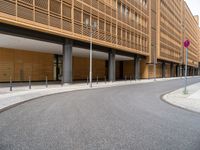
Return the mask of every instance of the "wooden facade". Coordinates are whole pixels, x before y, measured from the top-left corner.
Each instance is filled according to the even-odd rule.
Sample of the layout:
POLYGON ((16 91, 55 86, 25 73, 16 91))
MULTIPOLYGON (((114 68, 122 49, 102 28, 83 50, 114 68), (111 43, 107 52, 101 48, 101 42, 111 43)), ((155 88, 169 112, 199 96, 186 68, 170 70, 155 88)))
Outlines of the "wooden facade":
POLYGON ((168 61, 176 63, 181 63, 182 42, 182 0, 172 0, 168 1, 162 0, 158 0, 157 13, 158 18, 157 19, 157 44, 158 42, 157 49, 157 58, 159 59, 168 61))
MULTIPOLYGON (((73 80, 86 80, 88 78, 89 66, 89 60, 88 58, 78 57, 73 57, 73 65, 72 63, 73 69, 73 80)), ((97 59, 93 59, 93 79, 97 80, 96 79, 98 76, 98 79, 104 79, 106 75, 107 78, 107 71, 108 69, 106 65, 106 61, 105 60, 97 59)))
MULTIPOLYGON (((198 27, 198 23, 190 11, 184 0, 99 0, 0 0, 0 22, 33 30, 52 34, 78 41, 90 43, 90 33, 92 30, 92 39, 94 44, 113 49, 132 53, 141 56, 140 67, 140 74, 141 78, 152 78, 154 75, 153 70, 154 54, 155 56, 155 63, 157 63, 156 72, 156 77, 162 77, 162 62, 166 63, 166 77, 170 77, 170 63, 181 65, 185 65, 185 51, 183 47, 183 43, 184 39, 188 39, 192 42, 189 51, 189 66, 197 68, 200 60, 200 32, 198 27), (97 25, 93 29, 91 25, 97 25)), ((17 82, 25 80, 30 73, 25 73, 19 77, 20 68, 17 61, 9 61, 5 66, 2 60, 16 60, 24 55, 24 59, 29 56, 34 58, 35 53, 30 53, 22 51, 16 52, 15 59, 11 51, 7 49, 6 54, 0 53, 1 63, 0 65, 3 72, 0 76, 0 81, 7 81, 10 75, 15 76, 17 82), (10 69, 4 70, 3 65, 10 69)), ((89 64, 88 59, 74 57, 73 62, 73 77, 75 80, 84 79, 88 76, 89 64), (80 62, 86 65, 82 68, 78 67, 80 62)), ((99 60, 95 60, 93 66, 94 66, 93 75, 102 78, 108 73, 108 67, 105 61, 99 60)), ((40 68, 37 73, 29 68, 29 60, 24 60, 24 66, 27 72, 33 71, 33 80, 43 80, 48 71, 44 68, 42 73, 40 68), (41 73, 41 77, 37 75, 41 73)), ((134 66, 132 62, 124 61, 122 77, 134 75, 134 66)), ((53 55, 49 54, 49 60, 47 57, 47 62, 49 62, 49 70, 54 65, 50 63, 50 56, 53 61, 53 55)), ((120 76, 119 68, 117 69, 116 76, 120 76)), ((32 66, 40 64, 35 61, 32 66)))
POLYGON ((28 81, 30 76, 32 81, 40 81, 45 80, 46 76, 47 76, 49 80, 53 80, 53 65, 54 55, 52 54, 41 53, 35 52, 26 51, 11 49, 1 48, 0 46, 0 82, 9 82, 11 77, 13 81, 28 81))
MULTIPOLYGON (((195 67, 197 68, 199 64, 199 57, 198 59, 200 49, 199 48, 199 36, 198 38, 199 31, 199 27, 198 20, 194 17, 186 3, 185 1, 184 4, 184 12, 183 16, 184 20, 183 35, 184 39, 189 39, 191 43, 189 47, 188 54, 188 64, 193 67, 195 67)), ((184 51, 184 55, 185 54, 185 50, 182 51, 184 51)), ((184 59, 184 64, 186 60, 184 59)), ((185 55, 184 56, 185 59, 185 55)))
POLYGON ((146 0, 78 0, 1 0, 0 11, 0 18, 1 22, 12 24, 32 29, 50 33, 78 40, 89 42, 89 32, 91 28, 85 25, 86 21, 89 21, 90 24, 97 23, 97 27, 93 33, 93 42, 104 46, 147 56, 149 55, 149 2, 146 0))
POLYGON ((198 28, 199 32, 198 30, 199 35, 198 33, 199 37, 198 35, 198 39, 199 45, 198 43, 199 47, 199 64, 200 62, 200 28, 198 28))

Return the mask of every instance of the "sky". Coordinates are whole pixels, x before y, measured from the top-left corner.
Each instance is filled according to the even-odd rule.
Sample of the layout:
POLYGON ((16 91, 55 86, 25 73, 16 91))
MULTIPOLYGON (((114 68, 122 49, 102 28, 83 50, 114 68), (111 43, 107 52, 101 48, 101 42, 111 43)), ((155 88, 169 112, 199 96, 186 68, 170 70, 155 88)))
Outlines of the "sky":
POLYGON ((200 17, 200 8, 199 10, 200 6, 200 0, 185 0, 187 3, 193 14, 194 15, 199 15, 200 17))

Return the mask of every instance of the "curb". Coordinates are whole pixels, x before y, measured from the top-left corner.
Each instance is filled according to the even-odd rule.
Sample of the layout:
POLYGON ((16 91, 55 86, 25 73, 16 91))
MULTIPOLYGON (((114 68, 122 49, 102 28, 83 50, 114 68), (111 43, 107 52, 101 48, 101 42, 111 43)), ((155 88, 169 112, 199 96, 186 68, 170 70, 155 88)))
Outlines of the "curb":
MULTIPOLYGON (((180 108, 178 109, 182 110, 193 113, 198 114, 200 114, 200 112, 189 109, 178 105, 174 104, 173 103, 168 101, 166 97, 168 97, 166 96, 173 92, 179 90, 183 88, 178 88, 180 89, 170 91, 165 93, 166 94, 162 94, 160 97, 161 101, 162 101, 167 104, 170 105, 175 108, 180 108)), ((196 84, 196 83, 192 84, 189 86, 196 84)))
MULTIPOLYGON (((33 100, 43 97, 59 94, 71 92, 78 91, 89 90, 93 90, 105 88, 119 87, 124 86, 136 85, 145 84, 160 82, 175 80, 181 79, 183 78, 175 78, 169 79, 171 78, 167 78, 163 80, 149 81, 147 79, 147 82, 140 82, 136 83, 135 81, 125 83, 119 84, 113 84, 105 86, 95 87, 92 88, 88 87, 84 88, 82 87, 78 89, 67 89, 59 88, 63 91, 53 91, 55 90, 55 88, 47 89, 53 92, 47 93, 41 93, 44 92, 42 91, 47 92, 46 89, 41 89, 38 91, 34 91, 31 93, 19 95, 18 96, 17 98, 19 99, 18 101, 13 103, 13 104, 8 105, 2 108, 0 108, 0 113, 24 103, 33 100), (34 96, 35 95, 33 94, 39 94, 38 96, 34 96), (31 97, 28 96, 32 95, 31 97), (24 99, 23 97, 24 95, 24 99)), ((58 90, 58 88, 56 88, 56 89, 58 90)), ((6 98, 9 99, 9 97, 6 98)))

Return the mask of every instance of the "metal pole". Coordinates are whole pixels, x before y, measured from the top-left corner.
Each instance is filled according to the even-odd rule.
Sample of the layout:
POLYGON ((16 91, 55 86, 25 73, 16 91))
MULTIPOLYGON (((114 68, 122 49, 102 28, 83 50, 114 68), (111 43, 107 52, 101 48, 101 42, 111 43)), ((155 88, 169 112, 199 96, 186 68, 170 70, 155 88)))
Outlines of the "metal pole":
POLYGON ((46 75, 46 88, 48 88, 48 77, 46 75))
POLYGON ((184 94, 187 94, 187 73, 188 59, 188 48, 186 48, 186 59, 185 72, 185 83, 184 94))
POLYGON ((98 85, 98 75, 97 78, 97 82, 96 82, 98 85))
POLYGON ((89 79, 87 75, 87 86, 89 83, 89 79))
POLYGON ((61 85, 63 88, 64 82, 64 76, 62 74, 61 81, 61 85))
POLYGON ((154 81, 156 81, 156 49, 154 52, 154 81))
POLYGON ((29 89, 31 89, 31 77, 29 75, 29 89))
POLYGON ((92 26, 90 26, 90 69, 89 74, 90 82, 90 86, 92 89, 92 26))
POLYGON ((12 77, 10 75, 10 91, 12 91, 12 77))
POLYGON ((106 79, 106 75, 105 77, 105 85, 107 81, 106 79))

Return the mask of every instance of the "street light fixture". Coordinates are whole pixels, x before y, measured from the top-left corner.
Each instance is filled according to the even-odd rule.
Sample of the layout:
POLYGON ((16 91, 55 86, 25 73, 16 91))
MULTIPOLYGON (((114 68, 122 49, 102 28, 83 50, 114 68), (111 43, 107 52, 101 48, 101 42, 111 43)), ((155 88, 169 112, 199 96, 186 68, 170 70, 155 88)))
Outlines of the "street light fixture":
POLYGON ((97 22, 96 21, 92 23, 91 24, 91 20, 90 22, 88 18, 85 20, 85 24, 88 29, 89 27, 90 32, 89 30, 90 34, 90 62, 89 77, 89 83, 91 84, 89 84, 92 89, 92 47, 93 49, 92 44, 92 39, 93 31, 96 31, 97 27, 97 22))

